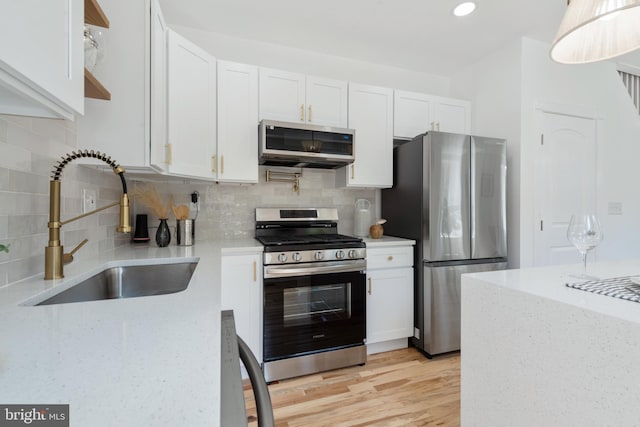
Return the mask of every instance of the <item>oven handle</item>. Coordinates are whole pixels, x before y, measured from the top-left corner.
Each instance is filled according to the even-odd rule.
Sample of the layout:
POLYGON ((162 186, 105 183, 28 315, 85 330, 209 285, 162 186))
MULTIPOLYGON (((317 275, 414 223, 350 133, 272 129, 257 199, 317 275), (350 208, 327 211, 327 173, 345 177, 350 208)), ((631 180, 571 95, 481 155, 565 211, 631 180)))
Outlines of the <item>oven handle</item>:
POLYGON ((308 264, 306 265, 298 264, 291 266, 265 266, 264 271, 264 278, 284 277, 295 276, 301 276, 315 274, 324 274, 344 272, 356 272, 364 270, 366 267, 366 260, 356 260, 345 262, 325 262, 320 265, 316 264, 308 264))

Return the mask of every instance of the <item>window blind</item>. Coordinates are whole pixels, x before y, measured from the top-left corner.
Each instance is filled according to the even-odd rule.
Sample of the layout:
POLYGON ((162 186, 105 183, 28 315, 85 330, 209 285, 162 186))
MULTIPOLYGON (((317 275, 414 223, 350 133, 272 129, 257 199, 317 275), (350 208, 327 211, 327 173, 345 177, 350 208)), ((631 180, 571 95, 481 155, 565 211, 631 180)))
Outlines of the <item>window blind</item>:
POLYGON ((618 69, 619 76, 620 75, 625 86, 639 114, 640 114, 640 75, 635 74, 619 70, 618 69))

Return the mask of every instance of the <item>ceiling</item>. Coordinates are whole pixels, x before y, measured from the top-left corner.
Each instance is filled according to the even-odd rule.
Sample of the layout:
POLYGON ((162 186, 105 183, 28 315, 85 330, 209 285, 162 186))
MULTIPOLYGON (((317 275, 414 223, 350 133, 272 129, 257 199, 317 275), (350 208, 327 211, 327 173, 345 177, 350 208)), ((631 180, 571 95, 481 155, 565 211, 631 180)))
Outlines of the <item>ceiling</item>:
POLYGON ((167 23, 230 35, 240 38, 272 43, 338 56, 445 76, 449 76, 457 70, 471 64, 516 38, 525 36, 551 43, 566 7, 566 0, 533 1, 529 0, 476 0, 477 8, 473 14, 459 19, 450 13, 459 0, 322 0, 313 2, 300 0, 160 0, 167 23))

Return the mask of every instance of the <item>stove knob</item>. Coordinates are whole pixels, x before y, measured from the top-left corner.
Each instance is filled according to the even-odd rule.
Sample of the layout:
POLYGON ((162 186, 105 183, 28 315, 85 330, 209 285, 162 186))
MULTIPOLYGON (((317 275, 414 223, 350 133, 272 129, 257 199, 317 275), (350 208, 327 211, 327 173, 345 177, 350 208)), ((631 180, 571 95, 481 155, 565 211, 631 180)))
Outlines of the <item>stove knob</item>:
POLYGON ((357 251, 352 249, 353 250, 349 250, 348 255, 349 258, 354 259, 352 258, 357 258, 358 254, 357 251))
POLYGON ((345 254, 344 251, 340 250, 336 252, 336 258, 340 260, 344 259, 345 258, 345 254))
POLYGON ((298 252, 297 252, 293 254, 293 257, 292 255, 294 261, 298 262, 302 260, 302 257, 300 253, 298 252))
POLYGON ((287 261, 287 255, 284 253, 282 253, 278 255, 278 260, 279 262, 283 262, 287 261))
POLYGON ((316 251, 314 255, 314 259, 319 261, 323 259, 324 257, 324 252, 322 251, 316 251))

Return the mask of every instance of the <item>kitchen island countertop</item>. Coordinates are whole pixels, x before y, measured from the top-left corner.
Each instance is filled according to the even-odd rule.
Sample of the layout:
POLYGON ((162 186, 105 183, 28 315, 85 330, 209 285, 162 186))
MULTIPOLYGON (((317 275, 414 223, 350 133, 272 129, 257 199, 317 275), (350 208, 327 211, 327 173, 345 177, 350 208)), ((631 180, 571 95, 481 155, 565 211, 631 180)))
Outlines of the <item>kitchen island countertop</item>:
MULTIPOLYGON (((565 284, 586 280, 575 276, 581 272, 583 266, 576 264, 470 274, 462 276, 461 345, 461 418, 462 426, 599 426, 603 425, 636 426, 640 417, 640 408, 637 404, 640 386, 640 303, 570 288, 565 284)), ((588 264, 588 275, 603 279, 640 275, 640 259, 588 264)))
POLYGON ((217 242, 197 242, 194 246, 157 248, 153 245, 126 245, 104 253, 94 259, 77 261, 65 267, 65 279, 46 281, 40 276, 0 287, 0 404, 70 404, 70 426, 219 426, 220 366, 220 260, 222 253, 261 253, 262 245, 251 239, 217 242), (199 260, 186 291, 166 295, 41 306, 32 305, 110 266, 155 264, 180 261, 199 260))

